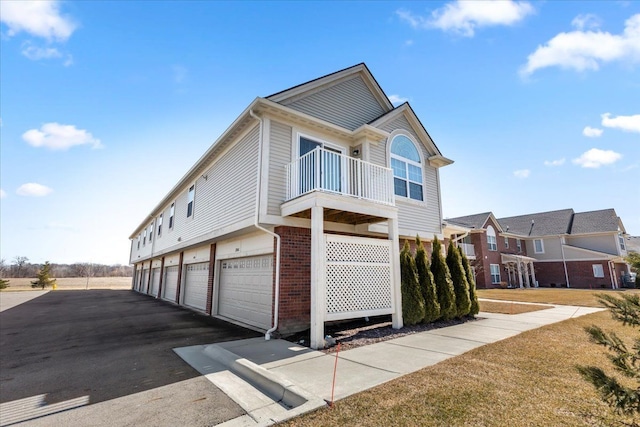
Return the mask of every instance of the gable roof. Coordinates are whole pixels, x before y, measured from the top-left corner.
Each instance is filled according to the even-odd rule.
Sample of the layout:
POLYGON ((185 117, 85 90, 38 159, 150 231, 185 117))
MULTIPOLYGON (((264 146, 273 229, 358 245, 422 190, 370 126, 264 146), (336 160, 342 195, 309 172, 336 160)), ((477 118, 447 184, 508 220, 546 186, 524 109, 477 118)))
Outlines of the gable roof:
POLYGON ((489 218, 492 214, 492 211, 483 213, 453 218, 447 218, 444 220, 448 223, 459 225, 470 228, 479 230, 484 228, 484 226, 489 218))
POLYGON ((437 156, 443 158, 437 160, 442 160, 443 166, 454 162, 443 157, 439 149, 409 103, 410 102, 405 102, 391 110, 384 113, 380 116, 370 121, 368 124, 375 127, 379 127, 384 123, 389 121, 401 114, 405 115, 409 122, 418 134, 422 134, 422 138, 426 140, 430 147, 437 156))
POLYGON ((571 231, 571 224, 574 213, 573 209, 565 209, 560 210, 502 218, 498 219, 503 229, 510 233, 526 236, 541 236, 567 234, 571 231))
POLYGON ((620 226, 620 220, 614 209, 604 209, 595 211, 576 213, 574 216, 570 234, 581 234, 603 232, 617 232, 620 226))
POLYGON ((371 90, 374 96, 382 109, 388 111, 394 109, 393 105, 364 62, 363 62, 306 82, 273 94, 266 97, 268 100, 283 104, 287 104, 297 97, 305 96, 317 89, 353 75, 360 74, 371 90))

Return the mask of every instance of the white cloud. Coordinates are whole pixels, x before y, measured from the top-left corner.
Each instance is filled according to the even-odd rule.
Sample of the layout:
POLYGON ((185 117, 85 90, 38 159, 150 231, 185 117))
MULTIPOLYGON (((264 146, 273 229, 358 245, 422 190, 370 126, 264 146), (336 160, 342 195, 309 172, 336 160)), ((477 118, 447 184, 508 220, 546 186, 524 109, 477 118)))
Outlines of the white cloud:
POLYGON ((508 26, 513 25, 534 12, 534 8, 528 2, 507 0, 480 1, 463 1, 457 0, 447 4, 443 7, 432 12, 429 18, 414 14, 404 9, 398 10, 396 14, 414 28, 436 28, 445 31, 450 31, 466 37, 474 36, 476 28, 501 25, 508 26))
POLYGON ((0 189, 0 199, 3 199, 7 197, 7 193, 2 189, 0 189))
POLYGON ((583 130, 582 132, 584 136, 594 138, 599 137, 602 135, 603 131, 602 129, 595 128, 589 127, 591 126, 586 126, 583 130))
POLYGON ((22 55, 32 60, 53 59, 61 58, 65 58, 63 65, 68 66, 73 64, 73 57, 69 54, 64 54, 54 47, 41 47, 33 45, 29 40, 23 44, 22 49, 22 55))
POLYGON ((53 192, 52 188, 36 183, 27 183, 20 186, 16 191, 17 194, 23 196, 27 196, 40 197, 45 196, 53 192))
POLYGON ((544 161, 544 165, 547 166, 560 166, 564 164, 565 162, 565 158, 563 158, 559 159, 550 161, 544 161))
POLYGON ((599 167, 612 164, 621 159, 622 155, 611 150, 603 150, 592 148, 584 153, 579 157, 573 160, 573 163, 585 168, 599 168, 599 167))
POLYGON ((513 172, 513 175, 518 178, 523 179, 528 178, 530 175, 531 171, 527 169, 523 169, 521 170, 517 170, 513 172))
POLYGON ((619 61, 627 63, 633 63, 640 62, 640 13, 629 18, 625 23, 625 28, 623 34, 615 35, 601 31, 588 31, 578 30, 559 34, 554 37, 543 46, 539 46, 536 51, 528 56, 527 64, 520 69, 521 76, 526 77, 543 68, 556 66, 566 69, 572 69, 577 71, 598 70, 601 64, 614 61, 619 61))
POLYGON ((59 8, 60 3, 58 1, 38 0, 34 1, 23 0, 19 1, 0 1, 0 21, 6 25, 9 29, 8 36, 13 36, 22 31, 26 32, 33 36, 44 38, 50 41, 54 40, 63 41, 67 40, 72 34, 77 26, 68 16, 61 16, 59 8))
POLYGON ((54 150, 66 150, 77 145, 91 145, 94 149, 103 147, 99 139, 94 138, 93 135, 85 130, 78 129, 73 125, 63 125, 54 122, 45 124, 39 129, 33 129, 29 130, 22 135, 23 140, 35 147, 45 147, 54 150))
POLYGON ((635 132, 640 133, 640 114, 633 115, 629 116, 623 116, 611 117, 611 113, 606 113, 601 115, 602 121, 602 126, 613 128, 628 132, 635 132))
POLYGON ((389 98, 390 102, 395 105, 396 104, 401 104, 408 101, 408 98, 402 97, 398 95, 393 94, 389 96, 389 98))
POLYGON ((573 27, 579 30, 582 30, 586 28, 591 29, 599 28, 601 24, 601 20, 597 15, 591 14, 582 14, 574 18, 571 23, 573 27))

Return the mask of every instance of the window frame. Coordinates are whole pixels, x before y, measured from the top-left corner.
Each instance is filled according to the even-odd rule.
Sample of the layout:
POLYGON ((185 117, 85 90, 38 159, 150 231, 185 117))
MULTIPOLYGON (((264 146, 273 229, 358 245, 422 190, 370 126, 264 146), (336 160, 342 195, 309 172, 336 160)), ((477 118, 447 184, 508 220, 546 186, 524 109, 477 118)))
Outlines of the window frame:
POLYGON ((491 225, 489 225, 486 232, 487 238, 487 246, 489 251, 497 251, 497 240, 495 230, 491 225))
POLYGON ((619 232, 618 235, 618 240, 620 248, 622 251, 626 251, 626 247, 624 242, 624 238, 623 234, 619 232))
POLYGON ((534 253, 537 254, 541 254, 545 253, 544 248, 544 243, 543 239, 533 239, 533 243, 534 253), (540 250, 538 250, 538 248, 536 244, 536 242, 540 242, 540 250))
POLYGON ((193 218, 194 214, 195 200, 195 184, 192 184, 189 188, 187 192, 187 219, 192 218, 193 218))
POLYGON ((163 218, 163 213, 161 213, 156 221, 158 225, 158 228, 157 233, 158 237, 161 237, 162 232, 163 218))
POLYGON ((389 163, 388 167, 392 169, 392 171, 394 182, 394 196, 416 203, 426 203, 425 184, 425 168, 424 157, 421 151, 420 146, 410 135, 400 132, 390 137, 389 150, 388 148, 389 159, 389 163), (393 144, 398 137, 404 137, 412 144, 416 151, 420 160, 419 163, 413 160, 402 156, 398 154, 393 153, 393 144), (396 176, 395 172, 393 172, 392 160, 404 163, 405 177, 396 176), (396 179, 404 181, 407 193, 406 196, 396 193, 395 181, 396 179), (410 165, 419 169, 421 177, 421 182, 411 179, 409 165, 410 165), (411 197, 411 184, 418 185, 420 186, 421 198, 419 199, 411 197))
POLYGON ((173 231, 175 219, 174 221, 175 215, 175 202, 172 202, 170 206, 169 226, 169 229, 173 231))
POLYGON ((504 244, 506 249, 509 249, 509 238, 505 236, 504 239, 504 244))
POLYGON ((499 284, 501 281, 501 277, 500 264, 490 264, 490 274, 492 282, 492 284, 499 284), (498 273, 494 273, 494 267, 496 267, 496 272, 498 273), (497 281, 496 282, 495 277, 497 277, 497 281))
POLYGON ((145 227, 143 233, 143 247, 146 246, 147 236, 147 227, 145 227))
POLYGON ((516 239, 516 247, 518 251, 518 252, 522 252, 522 240, 520 239, 516 239))
POLYGON ((594 278, 604 278, 604 266, 601 264, 592 264, 592 267, 594 278))
POLYGON ((152 221, 149 226, 149 243, 153 242, 152 241, 154 228, 154 224, 153 221, 152 221))

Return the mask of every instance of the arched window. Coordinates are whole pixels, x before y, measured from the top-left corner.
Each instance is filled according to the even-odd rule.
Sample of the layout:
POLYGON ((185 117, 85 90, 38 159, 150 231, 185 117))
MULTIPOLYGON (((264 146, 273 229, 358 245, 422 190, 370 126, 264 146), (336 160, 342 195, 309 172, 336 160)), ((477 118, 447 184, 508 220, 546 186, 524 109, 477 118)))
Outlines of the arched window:
POLYGON ((407 136, 401 135, 397 135, 392 139, 390 160, 394 178, 394 191, 395 195, 420 201, 424 201, 423 190, 423 181, 421 159, 418 150, 414 144, 407 136))
POLYGON ((487 228, 487 237, 488 249, 491 251, 496 251, 497 249, 497 245, 496 234, 494 229, 490 224, 487 228))

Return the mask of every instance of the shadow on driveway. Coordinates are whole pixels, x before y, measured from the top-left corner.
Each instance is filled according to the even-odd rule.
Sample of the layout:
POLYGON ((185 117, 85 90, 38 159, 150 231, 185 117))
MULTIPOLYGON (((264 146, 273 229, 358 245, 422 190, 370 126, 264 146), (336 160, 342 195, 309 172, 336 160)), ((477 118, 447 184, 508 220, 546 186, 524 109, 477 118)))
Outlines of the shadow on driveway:
POLYGON ((92 404, 197 377, 198 373, 173 352, 171 348, 256 337, 261 334, 128 290, 91 290, 87 291, 54 291, 0 313, 0 403, 47 393, 47 405, 89 395, 92 404))

